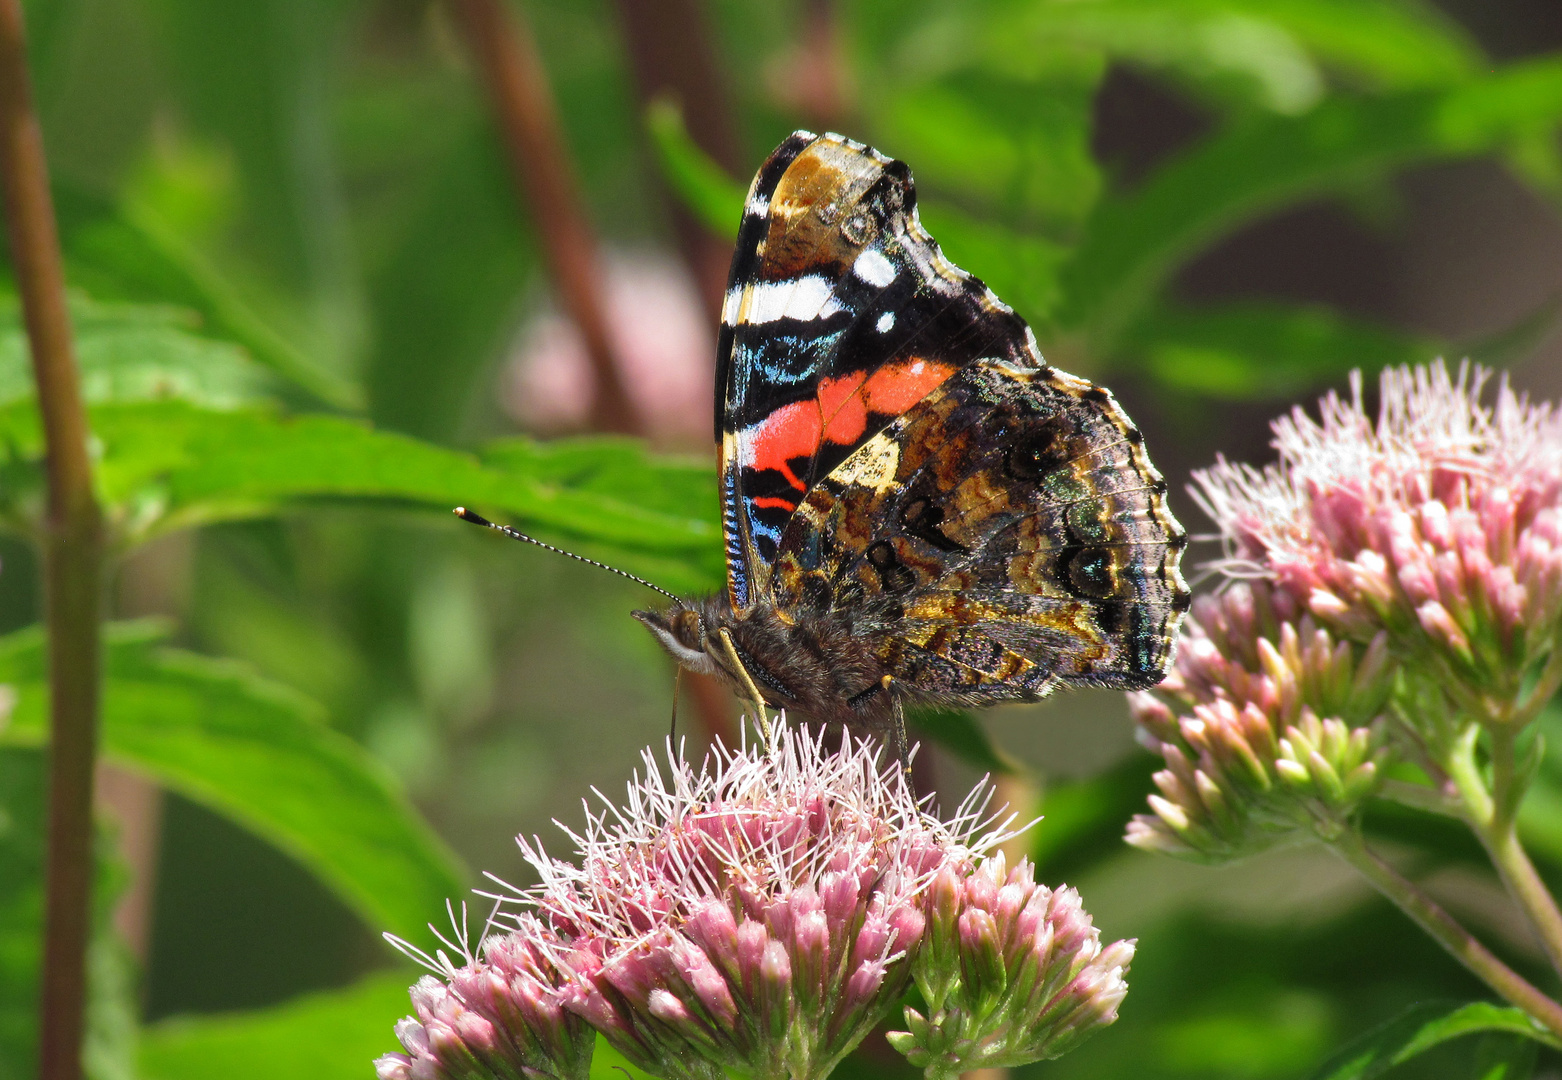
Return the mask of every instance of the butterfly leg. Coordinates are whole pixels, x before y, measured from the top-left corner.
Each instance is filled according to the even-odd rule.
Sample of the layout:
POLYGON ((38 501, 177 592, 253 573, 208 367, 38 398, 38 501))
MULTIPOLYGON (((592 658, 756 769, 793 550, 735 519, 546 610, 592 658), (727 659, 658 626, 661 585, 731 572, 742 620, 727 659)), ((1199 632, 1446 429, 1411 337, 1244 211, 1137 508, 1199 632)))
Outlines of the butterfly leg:
POLYGON ((903 706, 893 687, 893 678, 887 675, 881 679, 885 692, 889 694, 892 704, 892 719, 889 740, 889 749, 899 763, 909 784, 911 776, 909 757, 909 747, 905 724, 903 706))
POLYGON ((763 737, 768 746, 771 740, 771 732, 763 698, 749 673, 741 661, 728 629, 723 627, 718 630, 718 635, 723 644, 727 656, 756 709, 756 717, 763 737))

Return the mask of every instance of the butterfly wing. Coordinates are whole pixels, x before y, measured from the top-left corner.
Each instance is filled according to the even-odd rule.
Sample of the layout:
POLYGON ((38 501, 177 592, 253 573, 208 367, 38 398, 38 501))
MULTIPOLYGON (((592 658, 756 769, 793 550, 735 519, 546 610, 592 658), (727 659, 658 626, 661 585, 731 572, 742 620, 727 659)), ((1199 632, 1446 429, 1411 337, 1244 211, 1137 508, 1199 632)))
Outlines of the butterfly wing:
POLYGON ((1135 689, 1155 684, 1165 670, 1189 593, 1177 566, 1187 537, 1166 508, 1164 482, 1145 456, 1141 436, 1105 390, 1044 366, 985 361, 964 368, 876 435, 811 490, 781 536, 772 587, 776 602, 852 618, 898 684, 913 695, 974 704, 1040 697, 1059 682, 1135 689))
POLYGON ((786 140, 759 170, 748 195, 724 303, 718 354, 716 401, 729 600, 740 614, 768 593, 782 534, 809 489, 965 365, 984 358, 1025 366, 1036 362, 1035 342, 1026 325, 980 283, 948 262, 917 220, 914 187, 907 166, 848 139, 798 132, 786 140))

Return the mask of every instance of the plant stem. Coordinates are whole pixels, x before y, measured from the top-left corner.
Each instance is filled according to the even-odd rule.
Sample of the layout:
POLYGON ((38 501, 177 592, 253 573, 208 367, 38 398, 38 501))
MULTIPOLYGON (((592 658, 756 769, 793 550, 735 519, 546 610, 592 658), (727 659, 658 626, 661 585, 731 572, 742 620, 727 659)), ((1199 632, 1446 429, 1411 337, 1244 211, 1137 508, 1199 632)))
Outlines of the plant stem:
POLYGON ((634 408, 625 388, 606 322, 607 305, 602 293, 596 241, 577 195, 577 188, 537 46, 519 11, 507 11, 498 0, 448 0, 448 5, 481 72, 515 177, 522 190, 522 207, 537 229, 555 287, 582 337, 597 382, 592 417, 594 429, 632 434, 637 426, 634 408))
POLYGON ((40 1076, 47 1080, 78 1080, 85 1006, 85 961, 92 880, 92 795, 101 671, 99 649, 102 566, 101 516, 93 492, 87 425, 73 349, 60 255, 41 134, 31 103, 25 52, 25 36, 19 0, 0 0, 0 176, 3 180, 7 233, 26 324, 45 439, 48 506, 42 534, 49 647, 51 722, 45 930, 41 984, 40 1076))
POLYGON ((1486 849, 1507 890, 1531 923, 1554 969, 1562 975, 1562 914, 1517 837, 1515 814, 1518 793, 1512 789, 1516 779, 1514 755, 1514 727, 1499 723, 1488 728, 1492 739, 1493 789, 1488 791, 1475 761, 1475 741, 1480 728, 1472 724, 1468 735, 1461 739, 1447 763, 1448 772, 1465 806, 1465 820, 1486 849))
POLYGON ((1331 848, 1353 866, 1372 884, 1458 960, 1506 1001, 1527 1013, 1554 1034, 1562 1036, 1562 1006, 1545 995, 1500 960, 1413 883, 1404 877, 1368 849, 1356 831, 1347 830, 1331 844, 1331 848))
MULTIPOLYGON (((677 103, 692 139, 731 175, 743 175, 745 163, 738 147, 728 88, 719 62, 705 4, 697 0, 615 0, 624 45, 634 77, 640 115, 657 99, 668 98, 677 103)), ((731 241, 706 229, 662 183, 660 190, 680 252, 695 281, 710 324, 718 324, 732 256, 731 241)))
POLYGON ((1454 799, 1432 786, 1393 779, 1383 781, 1376 794, 1380 798, 1422 811, 1464 820, 1463 807, 1454 799))

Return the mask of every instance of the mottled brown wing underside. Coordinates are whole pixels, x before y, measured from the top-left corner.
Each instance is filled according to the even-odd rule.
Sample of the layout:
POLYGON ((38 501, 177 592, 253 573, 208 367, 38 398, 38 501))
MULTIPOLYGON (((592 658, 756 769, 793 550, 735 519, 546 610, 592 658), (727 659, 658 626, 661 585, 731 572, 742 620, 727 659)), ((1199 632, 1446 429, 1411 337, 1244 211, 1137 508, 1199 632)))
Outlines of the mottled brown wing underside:
POLYGON ((777 605, 851 612, 905 693, 976 703, 1041 697, 1058 682, 1128 688, 1152 685, 1162 676, 1189 593, 1177 567, 1186 536, 1165 508, 1165 484, 1143 451, 1141 436, 1104 389, 1051 369, 995 361, 967 366, 869 441, 811 489, 782 535, 770 589, 777 605))

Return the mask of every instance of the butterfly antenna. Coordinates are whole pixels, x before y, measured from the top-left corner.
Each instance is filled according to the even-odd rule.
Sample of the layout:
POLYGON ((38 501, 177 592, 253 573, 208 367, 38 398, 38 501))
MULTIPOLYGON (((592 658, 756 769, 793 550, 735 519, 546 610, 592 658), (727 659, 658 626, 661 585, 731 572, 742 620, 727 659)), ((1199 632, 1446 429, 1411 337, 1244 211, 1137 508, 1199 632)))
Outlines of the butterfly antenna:
POLYGON ((492 522, 474 512, 463 507, 458 507, 453 511, 458 518, 475 525, 495 530, 512 539, 529 543, 547 550, 613 573, 651 589, 680 604, 682 600, 673 593, 643 578, 623 570, 549 544, 510 527, 492 522))

